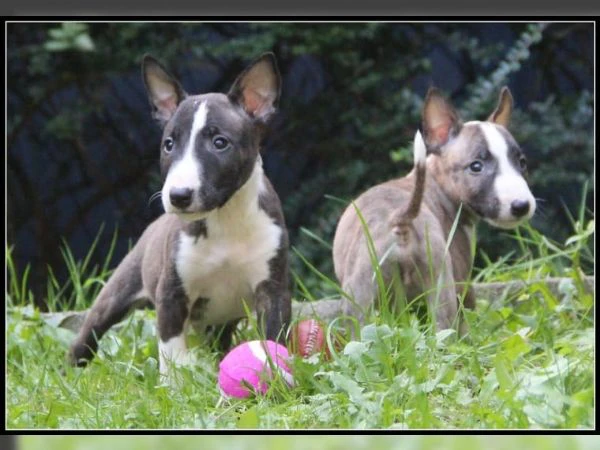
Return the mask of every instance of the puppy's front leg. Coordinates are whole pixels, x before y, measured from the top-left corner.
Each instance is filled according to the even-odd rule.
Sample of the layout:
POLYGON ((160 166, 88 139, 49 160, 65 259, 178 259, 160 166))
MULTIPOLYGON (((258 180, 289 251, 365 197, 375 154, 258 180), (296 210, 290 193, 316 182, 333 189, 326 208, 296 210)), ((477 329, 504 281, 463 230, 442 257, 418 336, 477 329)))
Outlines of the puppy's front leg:
POLYGON ((186 345, 185 332, 189 317, 188 298, 174 267, 165 270, 161 276, 157 288, 157 300, 156 305, 159 341, 159 354, 160 374, 170 380, 173 366, 180 365, 190 365, 193 361, 186 345))
POLYGON ((265 336, 268 340, 272 340, 285 345, 286 333, 290 323, 291 315, 291 300, 287 284, 277 280, 269 279, 263 281, 257 285, 255 292, 257 319, 259 329, 264 330, 265 336))

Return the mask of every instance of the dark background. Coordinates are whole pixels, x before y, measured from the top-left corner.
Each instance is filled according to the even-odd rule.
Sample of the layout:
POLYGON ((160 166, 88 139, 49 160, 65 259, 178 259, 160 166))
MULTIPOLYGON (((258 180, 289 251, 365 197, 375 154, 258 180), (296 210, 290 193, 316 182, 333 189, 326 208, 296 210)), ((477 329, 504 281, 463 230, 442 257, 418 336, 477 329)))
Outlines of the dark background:
MULTIPOLYGON (((576 216, 587 183, 587 207, 593 209, 593 51, 594 29, 590 22, 541 25, 524 23, 188 23, 97 23, 81 24, 41 23, 7 23, 7 236, 19 274, 30 264, 29 283, 38 306, 44 307, 49 269, 61 284, 69 277, 61 249, 65 241, 77 259, 85 257, 102 224, 106 224, 90 263, 99 264, 104 261, 114 230, 118 228, 118 241, 109 267, 117 264, 148 223, 163 212, 159 201, 148 203, 150 195, 161 188, 158 166, 160 131, 151 118, 140 74, 141 56, 148 51, 164 62, 190 93, 225 91, 245 65, 264 51, 275 51, 284 80, 281 107, 263 153, 265 168, 283 202, 292 245, 325 274, 332 275, 331 251, 302 231, 303 227, 330 244, 343 205, 324 196, 329 195, 348 200, 374 184, 406 173, 412 165, 410 142, 418 123, 423 96, 430 85, 438 86, 451 98, 466 120, 486 118, 494 107, 501 85, 509 85, 517 104, 510 129, 528 156, 533 193, 541 201, 532 225, 553 240, 563 241, 573 231, 565 210, 576 216)), ((514 241, 484 225, 480 229, 480 246, 493 260, 514 247, 514 241)), ((318 296, 321 285, 294 254, 291 268, 318 296)))

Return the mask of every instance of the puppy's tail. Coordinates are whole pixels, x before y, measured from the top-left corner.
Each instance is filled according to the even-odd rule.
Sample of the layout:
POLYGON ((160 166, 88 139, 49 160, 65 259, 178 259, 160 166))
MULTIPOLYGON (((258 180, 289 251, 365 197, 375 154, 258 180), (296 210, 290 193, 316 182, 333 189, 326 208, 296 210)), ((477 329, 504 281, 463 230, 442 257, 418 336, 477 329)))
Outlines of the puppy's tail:
POLYGON ((408 229, 419 213, 423 197, 425 187, 426 171, 426 147, 420 131, 417 131, 415 137, 413 146, 414 158, 415 184, 408 205, 395 213, 392 217, 392 225, 394 232, 400 236, 407 237, 408 229))
POLYGON ((421 134, 418 130, 415 136, 413 148, 414 155, 415 181, 415 186, 409 203, 403 215, 408 220, 413 220, 419 213, 424 191, 426 174, 426 147, 421 134))

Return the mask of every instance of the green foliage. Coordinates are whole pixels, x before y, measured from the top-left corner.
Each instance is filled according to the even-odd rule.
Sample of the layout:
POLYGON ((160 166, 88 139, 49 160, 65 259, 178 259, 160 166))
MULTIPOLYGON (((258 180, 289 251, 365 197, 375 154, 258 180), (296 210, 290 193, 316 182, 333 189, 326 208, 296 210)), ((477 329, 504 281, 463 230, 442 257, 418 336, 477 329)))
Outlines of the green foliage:
POLYGON ((33 304, 33 296, 31 291, 28 287, 28 279, 31 266, 27 265, 22 275, 19 274, 15 265, 12 255, 13 247, 6 247, 6 264, 9 281, 6 294, 7 295, 6 302, 7 306, 33 304))
MULTIPOLYGON (((516 256, 517 264, 497 262, 479 273, 491 281, 539 278, 556 272, 556 260, 570 267, 569 274, 555 295, 541 282, 532 282, 515 296, 477 299, 477 310, 465 312, 470 331, 463 339, 450 329, 433 333, 430 321, 405 308, 395 315, 387 311, 371 312, 366 325, 340 347, 330 338, 327 344, 332 355, 330 361, 315 355, 306 359, 295 357, 291 362, 296 385, 290 390, 281 382, 275 383, 267 395, 240 400, 222 400, 216 383, 219 354, 200 344, 193 349, 200 361, 196 367, 179 369, 182 383, 176 388, 165 385, 158 375, 155 312, 139 311, 107 333, 100 343, 99 355, 85 371, 64 366, 64 354, 74 334, 59 327, 30 306, 8 308, 7 328, 7 428, 255 428, 366 428, 413 429, 417 428, 518 429, 592 428, 594 424, 594 360, 595 342, 592 295, 581 288, 579 264, 583 250, 594 237, 592 225, 576 226, 576 233, 562 247, 529 230, 518 238, 524 253, 516 256), (541 249, 536 256, 529 248, 541 249)), ((235 342, 260 338, 255 327, 241 327, 235 342)), ((340 292, 340 286, 312 266, 309 270, 333 291, 340 292)), ((396 293, 381 286, 380 294, 384 305, 393 305, 396 293)), ((306 298, 316 297, 305 285, 306 298)))
POLYGON ((520 227, 513 239, 517 244, 523 256, 519 258, 514 258, 512 253, 507 254, 499 262, 511 261, 511 265, 501 269, 498 264, 494 264, 486 253, 482 251, 483 266, 476 277, 485 281, 492 277, 510 281, 514 275, 514 270, 523 270, 524 275, 542 278, 549 276, 559 277, 564 276, 573 277, 579 295, 583 295, 582 290, 582 275, 591 272, 594 264, 593 241, 593 236, 595 232, 595 221, 585 209, 587 185, 584 183, 581 205, 576 219, 569 216, 573 229, 570 235, 566 237, 563 244, 547 237, 530 225, 520 227))
POLYGON ((80 23, 69 22, 63 23, 58 27, 48 30, 49 39, 43 45, 46 50, 50 52, 58 52, 72 50, 82 52, 90 52, 95 50, 94 44, 89 35, 88 25, 80 23))
MULTIPOLYGON (((61 251, 69 276, 66 282, 61 284, 54 274, 52 268, 48 268, 49 272, 46 290, 46 304, 50 311, 59 311, 65 309, 86 309, 97 295, 112 272, 109 268, 112 258, 118 234, 117 229, 113 234, 109 247, 103 250, 103 264, 94 266, 91 261, 104 228, 102 225, 83 260, 77 261, 68 245, 64 241, 61 251)), ((11 306, 20 306, 33 305, 33 294, 27 286, 31 266, 27 265, 22 275, 18 274, 12 255, 12 248, 8 248, 6 254, 6 263, 11 283, 7 292, 7 304, 11 306)))
POLYGON ((489 113, 492 109, 500 88, 508 83, 510 74, 516 72, 520 69, 523 62, 529 59, 530 55, 529 47, 539 42, 542 38, 542 32, 547 27, 548 23, 540 23, 538 24, 530 24, 515 42, 507 53, 505 58, 497 63, 497 67, 492 73, 479 76, 476 82, 466 88, 469 92, 469 99, 463 104, 462 109, 466 117, 482 117, 489 113))

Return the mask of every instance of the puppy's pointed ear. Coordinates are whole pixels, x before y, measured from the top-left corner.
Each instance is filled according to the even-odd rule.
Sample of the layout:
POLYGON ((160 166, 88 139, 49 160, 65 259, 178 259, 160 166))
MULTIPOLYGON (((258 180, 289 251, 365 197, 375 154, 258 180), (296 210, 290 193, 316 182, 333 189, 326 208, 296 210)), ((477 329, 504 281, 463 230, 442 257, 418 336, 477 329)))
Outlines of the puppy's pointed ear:
POLYGON ((228 96, 232 102, 239 104, 249 115, 264 122, 274 113, 277 107, 280 94, 281 84, 281 79, 274 54, 272 53, 265 53, 255 61, 239 75, 230 90, 228 96))
POLYGON ((163 127, 172 116, 179 104, 187 95, 179 83, 156 59, 149 55, 145 55, 142 62, 142 75, 147 93, 152 109, 153 116, 163 127))
POLYGON ((458 113, 454 108, 438 89, 431 87, 428 92, 424 104, 422 115, 422 127, 424 140, 428 151, 433 152, 437 151, 452 138, 458 134, 462 126, 462 123, 458 113))
POLYGON ((488 121, 496 123, 503 126, 507 128, 509 123, 513 107, 513 98, 510 91, 508 87, 504 86, 501 90, 498 103, 496 108, 494 112, 489 116, 488 121))

